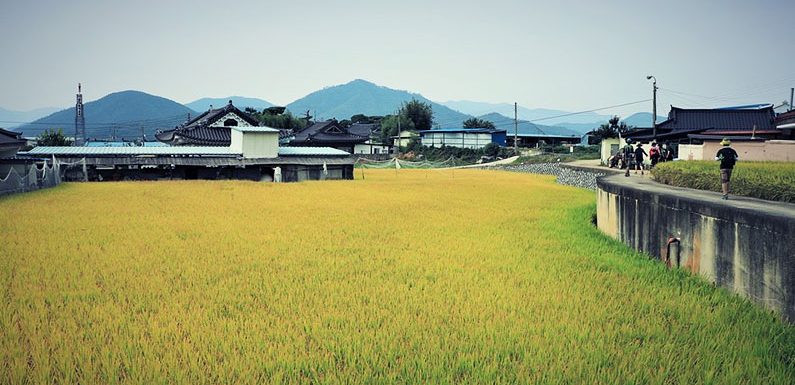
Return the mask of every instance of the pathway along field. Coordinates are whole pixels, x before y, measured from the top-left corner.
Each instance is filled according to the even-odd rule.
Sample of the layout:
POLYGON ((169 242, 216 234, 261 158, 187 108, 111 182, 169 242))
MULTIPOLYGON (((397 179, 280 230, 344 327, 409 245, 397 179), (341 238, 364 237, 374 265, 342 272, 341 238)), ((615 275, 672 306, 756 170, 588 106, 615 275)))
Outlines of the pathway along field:
POLYGON ((681 272, 672 272, 598 233, 589 223, 594 209, 594 192, 554 184, 552 177, 507 172, 467 170, 365 170, 365 180, 279 184, 221 181, 188 181, 66 184, 54 189, 0 199, 0 383, 166 383, 177 384, 272 383, 650 383, 786 384, 795 379, 795 329, 751 304, 681 272))

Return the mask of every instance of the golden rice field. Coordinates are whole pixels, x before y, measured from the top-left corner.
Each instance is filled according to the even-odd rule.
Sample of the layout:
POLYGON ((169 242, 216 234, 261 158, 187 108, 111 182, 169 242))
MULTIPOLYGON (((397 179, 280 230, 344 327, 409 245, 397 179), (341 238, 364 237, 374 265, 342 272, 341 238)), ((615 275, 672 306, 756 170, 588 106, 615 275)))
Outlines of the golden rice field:
POLYGON ((271 383, 432 384, 493 383, 612 384, 792 384, 795 377, 795 328, 744 300, 679 271, 672 272, 602 235, 590 225, 595 193, 554 184, 552 177, 492 171, 367 170, 363 181, 357 169, 357 180, 279 184, 219 181, 138 182, 66 184, 58 188, 0 199, 0 384, 267 384, 271 383))

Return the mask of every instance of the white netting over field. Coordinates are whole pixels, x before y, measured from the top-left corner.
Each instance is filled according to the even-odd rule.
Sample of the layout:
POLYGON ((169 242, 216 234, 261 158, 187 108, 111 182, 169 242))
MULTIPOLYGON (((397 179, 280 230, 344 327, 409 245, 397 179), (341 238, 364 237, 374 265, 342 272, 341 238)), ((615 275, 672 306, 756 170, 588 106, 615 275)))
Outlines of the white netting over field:
POLYGON ((30 191, 55 186, 61 182, 59 172, 59 168, 57 162, 49 163, 45 161, 42 165, 30 164, 15 164, 8 166, 8 170, 4 176, 0 178, 0 195, 30 191))
POLYGON ((383 161, 379 161, 362 158, 357 159, 355 165, 360 168, 381 169, 422 169, 455 167, 470 164, 452 157, 442 161, 412 161, 402 160, 395 158, 383 161))

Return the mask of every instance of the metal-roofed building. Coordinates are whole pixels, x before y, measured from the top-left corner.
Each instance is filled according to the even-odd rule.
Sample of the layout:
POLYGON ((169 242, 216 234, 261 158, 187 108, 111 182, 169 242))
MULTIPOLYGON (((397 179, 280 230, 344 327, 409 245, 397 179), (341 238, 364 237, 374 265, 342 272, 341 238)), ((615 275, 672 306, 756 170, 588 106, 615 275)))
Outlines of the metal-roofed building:
POLYGON ((423 146, 434 147, 450 146, 454 147, 474 149, 480 149, 491 143, 502 146, 506 146, 506 130, 502 129, 476 128, 450 128, 446 129, 424 130, 419 131, 420 141, 423 146))
POLYGON ((329 147, 279 147, 280 130, 268 127, 256 126, 257 122, 238 110, 230 103, 226 108, 206 112, 182 127, 157 134, 158 140, 171 145, 157 146, 144 146, 100 147, 78 146, 49 147, 39 146, 20 154, 28 158, 51 159, 67 164, 78 163, 86 165, 89 180, 149 179, 243 179, 267 181, 280 179, 285 182, 321 179, 352 179, 354 161, 350 153, 329 147))

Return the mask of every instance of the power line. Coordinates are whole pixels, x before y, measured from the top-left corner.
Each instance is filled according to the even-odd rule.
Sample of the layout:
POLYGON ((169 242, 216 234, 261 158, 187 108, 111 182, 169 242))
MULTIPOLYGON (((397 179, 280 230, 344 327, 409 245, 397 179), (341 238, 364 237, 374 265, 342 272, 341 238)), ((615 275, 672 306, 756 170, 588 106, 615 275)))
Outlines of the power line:
MULTIPOLYGON (((114 122, 86 122, 86 125, 103 126, 123 126, 136 125, 150 123, 150 124, 165 123, 176 121, 186 118, 187 114, 174 115, 176 116, 153 118, 145 119, 114 122)), ((18 124, 27 125, 73 125, 75 122, 41 122, 33 121, 35 122, 12 121, 0 120, 0 123, 18 124)))
MULTIPOLYGON (((571 116, 594 112, 615 108, 623 107, 647 102, 651 101, 653 99, 646 99, 630 102, 609 106, 596 108, 587 110, 563 114, 528 120, 522 121, 531 123, 541 121, 554 119, 571 116)), ((514 121, 511 119, 506 117, 506 119, 500 120, 493 122, 495 126, 499 124, 501 125, 505 123, 511 123, 514 121)), ((446 122, 442 123, 437 123, 441 125, 454 123, 460 124, 460 122, 446 122)))

